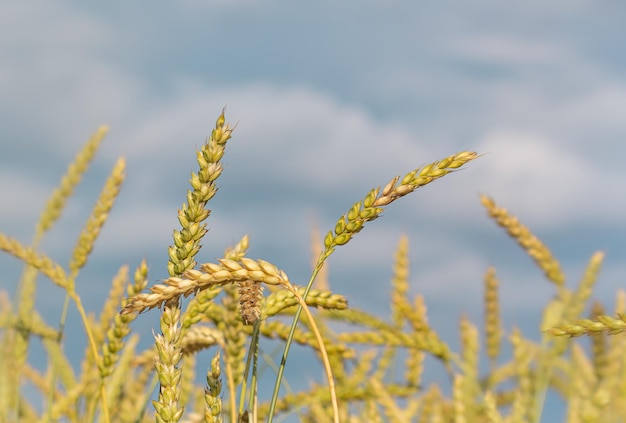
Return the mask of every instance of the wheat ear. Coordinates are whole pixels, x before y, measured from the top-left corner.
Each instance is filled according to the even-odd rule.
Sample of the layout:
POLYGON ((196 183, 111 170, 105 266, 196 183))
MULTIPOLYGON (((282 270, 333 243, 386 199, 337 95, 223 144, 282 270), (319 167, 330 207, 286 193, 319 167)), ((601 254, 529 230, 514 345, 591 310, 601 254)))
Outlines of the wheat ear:
POLYGON ((205 390, 205 400, 206 404, 205 411, 205 422, 210 423, 223 423, 222 412, 222 407, 221 392, 222 384, 221 379, 220 356, 219 352, 217 352, 211 362, 211 367, 207 373, 207 387, 205 390))
MULTIPOLYGON (((393 275, 391 281, 391 319, 392 323, 396 329, 401 330, 405 323, 404 311, 408 309, 408 303, 407 294, 409 287, 408 276, 409 278, 409 261, 408 254, 409 248, 407 236, 402 236, 399 241, 394 256, 393 275)), ((390 367, 396 357, 396 348, 388 347, 384 351, 380 358, 375 377, 381 379, 390 367)))
MULTIPOLYGON (((99 364, 99 368, 102 376, 105 377, 111 374, 119 357, 119 353, 124 346, 124 340, 130 332, 130 323, 137 317, 133 314, 123 315, 116 314, 113 318, 113 323, 106 332, 106 343, 103 347, 102 356, 102 360, 99 364)), ((134 273, 134 283, 127 286, 127 294, 131 298, 143 290, 147 284, 148 268, 144 259, 134 273)))
POLYGON ((462 382, 459 388, 463 394, 460 399, 464 401, 463 407, 465 416, 471 421, 475 421, 476 414, 475 398, 482 393, 480 387, 477 382, 479 378, 479 338, 478 329, 469 320, 466 316, 462 316, 460 323, 460 330, 462 350, 463 370, 462 382))
POLYGON ((510 215, 506 209, 497 206, 493 199, 481 194, 480 200, 490 216, 495 220, 498 225, 505 229, 534 260, 544 273, 548 279, 560 287, 565 283, 565 276, 560 267, 559 263, 553 256, 549 249, 535 236, 531 232, 527 227, 520 223, 516 217, 510 215))
POLYGON ((56 285, 62 288, 66 288, 68 284, 68 277, 62 267, 47 256, 21 244, 18 240, 8 237, 0 232, 0 250, 4 251, 9 254, 19 259, 25 263, 34 267, 41 273, 46 276, 56 285))
POLYGON ((353 236, 361 230, 366 222, 377 219, 383 213, 383 208, 398 199, 442 177, 469 162, 477 157, 477 153, 465 151, 432 163, 407 173, 401 180, 399 176, 394 177, 383 189, 377 188, 370 191, 362 201, 355 203, 351 209, 338 220, 333 231, 329 231, 324 240, 325 251, 321 254, 325 259, 333 252, 336 247, 348 243, 353 236))
POLYGON ((500 313, 499 290, 499 282, 496 276, 495 269, 491 266, 487 271, 484 280, 484 307, 485 311, 484 322, 484 327, 486 350, 492 369, 495 365, 495 362, 500 353, 502 333, 502 325, 500 313))
POLYGON ((129 299, 129 303, 120 312, 124 314, 135 312, 139 312, 166 304, 169 301, 198 292, 213 286, 220 286, 243 281, 251 281, 273 285, 290 284, 287 275, 272 264, 263 260, 254 260, 247 258, 243 258, 238 262, 233 260, 221 259, 218 264, 208 263, 201 265, 201 270, 190 269, 184 272, 182 277, 171 277, 165 280, 163 284, 157 284, 149 288, 150 293, 143 293, 129 299))
MULTIPOLYGON (((75 280, 80 270, 84 266, 96 240, 118 196, 125 177, 126 161, 120 157, 116 162, 111 173, 107 179, 95 205, 75 245, 69 265, 70 272, 66 289, 66 300, 64 304, 60 324, 61 328, 65 327, 65 321, 69 304, 69 298, 73 300, 82 319, 94 362, 98 363, 100 359, 98 351, 98 345, 94 336, 95 325, 91 324, 83 306, 81 299, 75 289, 75 280)), ((104 383, 100 379, 100 400, 102 404, 101 408, 105 422, 109 422, 107 395, 104 383)), ((95 413, 95 405, 91 410, 92 418, 95 413)))
MULTIPOLYGON (((282 289, 272 293, 267 297, 263 306, 262 315, 263 319, 276 315, 286 310, 299 304, 299 302, 291 291, 282 289)), ((344 310, 348 308, 348 301, 343 295, 335 294, 331 292, 312 289, 306 299, 306 305, 313 307, 318 307, 329 310, 344 310)), ((302 296, 304 292, 304 287, 296 287, 297 292, 302 296)))
MULTIPOLYGON (((224 110, 216 121, 210 136, 196 156, 199 170, 191 175, 190 183, 192 190, 187 191, 187 200, 178 211, 178 218, 182 230, 175 230, 173 235, 174 245, 168 248, 169 261, 167 267, 170 277, 178 277, 196 266, 195 257, 201 247, 200 242, 207 230, 205 221, 211 213, 206 207, 208 201, 212 199, 217 191, 216 181, 224 170, 220 162, 224 154, 227 142, 231 137, 232 130, 225 121, 224 110)), ((182 355, 178 353, 182 336, 182 326, 180 320, 180 295, 172 295, 164 301, 164 311, 161 317, 161 327, 169 332, 155 337, 157 346, 160 352, 157 367, 160 384, 160 392, 158 401, 153 402, 160 420, 166 422, 175 422, 179 421, 184 409, 179 402, 180 382, 181 370, 179 366, 182 355)), ((123 310, 122 315, 133 311, 127 307, 131 306, 139 296, 135 296, 123 310)))
MULTIPOLYGON (((352 237, 361 230, 366 222, 374 220, 380 216, 385 206, 399 198, 412 192, 419 188, 432 182, 459 168, 478 157, 477 153, 464 151, 414 170, 406 174, 402 179, 395 177, 381 190, 377 188, 370 191, 362 201, 355 203, 351 209, 338 220, 333 231, 329 231, 324 240, 324 250, 320 255, 310 279, 306 286, 303 297, 306 298, 326 260, 338 246, 344 245, 349 242, 352 237)), ((302 308, 298 307, 292 323, 289 337, 283 351, 281 362, 274 386, 270 407, 268 423, 272 421, 286 362, 291 345, 292 339, 302 312, 302 308)))

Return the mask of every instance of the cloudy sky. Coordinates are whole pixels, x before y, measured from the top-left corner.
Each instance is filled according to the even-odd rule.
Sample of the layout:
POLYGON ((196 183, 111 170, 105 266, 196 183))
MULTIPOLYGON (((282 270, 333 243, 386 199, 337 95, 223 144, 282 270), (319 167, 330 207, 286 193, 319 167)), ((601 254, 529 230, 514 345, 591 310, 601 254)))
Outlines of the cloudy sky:
MULTIPOLYGON (((44 203, 79 148, 102 123, 111 129, 94 164, 60 222, 41 247, 60 263, 67 263, 69 253, 117 156, 128 161, 127 182, 79 283, 87 305, 96 311, 118 266, 148 259, 153 282, 166 276, 166 249, 177 226, 176 211, 184 200, 190 172, 195 169, 195 154, 224 105, 228 121, 237 125, 224 160, 225 168, 199 261, 213 261, 246 233, 251 237, 250 257, 267 259, 282 267, 295 283, 307 282, 311 229, 326 232, 346 210, 372 187, 384 184, 393 176, 465 149, 485 154, 466 168, 391 205, 380 220, 370 223, 351 243, 336 252, 329 262, 332 289, 349 297, 351 305, 385 315, 393 249, 404 232, 411 241, 412 294, 423 293, 430 307, 431 322, 455 346, 458 317, 464 312, 480 323, 483 273, 494 264, 501 279, 507 329, 519 325, 527 336, 537 339, 540 310, 555 292, 526 255, 487 218, 477 196, 484 192, 509 209, 546 242, 561 261, 571 287, 576 284, 591 253, 599 248, 608 254, 596 295, 609 306, 626 277, 624 211, 626 107, 626 65, 623 53, 625 3, 575 0, 514 4, 483 0, 460 4, 451 2, 359 1, 306 3, 252 0, 85 4, 74 2, 0 2, 0 186, 4 200, 0 204, 0 231, 28 243, 44 203)), ((42 279, 38 303, 49 320, 57 319, 63 295, 42 279)), ((18 261, 2 256, 3 286, 13 293, 20 270, 18 261)), ((137 328, 149 336, 150 324, 137 328)))

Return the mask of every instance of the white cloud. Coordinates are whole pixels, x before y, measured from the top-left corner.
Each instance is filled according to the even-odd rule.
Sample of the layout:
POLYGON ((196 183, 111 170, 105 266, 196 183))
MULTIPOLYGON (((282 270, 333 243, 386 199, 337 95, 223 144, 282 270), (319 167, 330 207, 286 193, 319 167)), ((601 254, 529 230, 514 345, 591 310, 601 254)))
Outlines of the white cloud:
POLYGON ((487 153, 482 160, 481 166, 476 165, 485 183, 480 187, 482 192, 493 197, 502 206, 508 208, 525 222, 530 224, 555 228, 590 220, 608 221, 613 220, 617 222, 622 220, 621 212, 626 206, 626 202, 618 196, 614 195, 626 181, 626 174, 622 171, 605 168, 593 158, 580 153, 574 148, 570 149, 561 142, 545 138, 540 135, 510 131, 496 131, 486 136, 478 149, 487 153))
POLYGON ((123 119, 137 105, 132 102, 139 99, 146 101, 142 82, 109 58, 121 52, 124 41, 117 36, 115 30, 94 16, 62 5, 58 3, 33 6, 26 3, 3 3, 0 9, 4 22, 0 27, 0 58, 3 64, 0 74, 0 89, 4 99, 11 99, 0 103, 0 109, 11 118, 10 125, 5 126, 5 133, 13 131, 29 136, 23 142, 38 148, 54 145, 55 154, 72 157, 88 133, 107 121, 123 119))
POLYGON ((192 84, 181 89, 180 95, 173 101, 163 104, 126 132, 115 136, 116 150, 145 166, 175 167, 183 156, 193 154, 192 146, 199 147, 209 133, 222 106, 227 104, 226 119, 237 126, 227 151, 235 152, 227 158, 234 171, 281 179, 306 186, 313 184, 319 189, 339 189, 366 177, 378 184, 383 184, 396 173, 409 170, 426 161, 428 148, 419 146, 412 138, 411 134, 400 126, 378 122, 366 112, 354 106, 342 104, 332 97, 306 88, 273 86, 268 84, 247 85, 218 91, 208 90, 192 84))

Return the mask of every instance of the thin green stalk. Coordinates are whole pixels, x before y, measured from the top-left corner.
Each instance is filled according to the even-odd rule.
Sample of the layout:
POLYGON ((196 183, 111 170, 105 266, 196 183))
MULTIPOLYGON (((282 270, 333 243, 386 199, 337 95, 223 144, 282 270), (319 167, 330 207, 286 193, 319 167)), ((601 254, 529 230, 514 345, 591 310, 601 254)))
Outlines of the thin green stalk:
MULTIPOLYGON (((270 406, 268 417, 268 423, 272 423, 279 392, 283 377, 287 359, 294 335, 303 309, 302 305, 298 305, 290 329, 286 342, 278 371, 270 406)), ((320 256, 309 281, 305 288, 302 297, 305 300, 314 282, 326 259, 330 255, 326 252, 322 252, 320 256)))
POLYGON ((253 369, 251 377, 250 395, 249 400, 249 405, 252 415, 252 421, 257 423, 258 413, 258 373, 257 375, 258 367, 258 334, 259 330, 260 320, 255 321, 255 328, 257 337, 253 351, 253 369))
POLYGON ((145 395, 143 403, 143 407, 141 408, 141 412, 135 421, 135 423, 141 423, 148 407, 152 393, 156 389, 158 381, 158 376, 155 371, 150 386, 145 395))
POLYGON ((240 396, 239 415, 242 415, 245 408, 245 395, 247 388, 247 382, 250 371, 250 365, 253 361, 253 368, 251 386, 249 399, 248 401, 249 405, 252 404, 252 392, 254 391, 254 387, 256 383, 256 361, 258 357, 258 352, 259 330, 260 320, 256 320, 254 324, 245 368, 241 388, 240 396))

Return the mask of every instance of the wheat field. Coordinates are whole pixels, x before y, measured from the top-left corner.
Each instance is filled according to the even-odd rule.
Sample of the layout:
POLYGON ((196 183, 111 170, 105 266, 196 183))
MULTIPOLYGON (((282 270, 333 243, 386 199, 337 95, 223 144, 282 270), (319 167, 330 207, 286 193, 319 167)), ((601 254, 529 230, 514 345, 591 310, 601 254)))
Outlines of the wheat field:
POLYGON ((626 329, 626 295, 619 291, 613 304, 591 303, 591 296, 604 259, 602 251, 592 254, 577 285, 569 287, 559 262, 544 243, 508 211, 486 195, 479 197, 488 217, 532 258, 554 289, 554 297, 547 300, 538 332, 523 334, 517 327, 503 327, 499 295, 502 285, 494 267, 484 271, 484 320, 478 323, 458 315, 458 334, 437 333, 429 323, 427 306, 422 295, 409 296, 409 241, 405 236, 398 240, 390 284, 390 316, 380 316, 349 306, 349 299, 330 290, 325 263, 337 248, 344 248, 391 203, 479 158, 476 152, 463 151, 422 166, 369 191, 346 211, 324 237, 311 242, 316 255, 308 283, 302 287, 292 283, 280 264, 246 256, 251 240, 245 235, 236 245, 224 246, 223 257, 213 262, 197 262, 211 212, 208 207, 217 191, 216 183, 223 170, 221 162, 233 131, 222 112, 208 138, 197 153, 197 168, 193 172, 168 253, 169 263, 150 263, 154 267, 166 265, 169 277, 150 285, 148 262, 121 264, 101 310, 85 310, 75 285, 125 181, 125 159, 118 158, 74 247, 69 263, 57 263, 40 250, 42 239, 57 222, 107 133, 101 127, 78 153, 47 202, 29 246, 0 233, 0 250, 24 262, 16 293, 0 292, 0 422, 277 422, 289 417, 303 422, 540 423, 546 394, 554 392, 565 401, 567 423, 614 423, 626 421, 626 359, 623 336, 616 336, 626 329), (70 363, 64 344, 65 317, 59 322, 45 322, 34 303, 38 274, 67 294, 62 316, 70 306, 78 311, 87 341, 81 363, 70 363), (281 389, 292 344, 311 350, 324 380, 300 391, 281 389), (268 365, 259 358, 262 344, 269 340, 279 340, 284 349, 273 358, 273 389, 259 396, 259 372, 268 365), (149 314, 159 314, 159 323, 149 347, 141 350, 131 324, 149 314), (40 339, 46 353, 45 372, 27 358, 34 339, 40 339), (435 362, 447 375, 447 380, 425 384, 422 378, 426 364, 435 362), (208 349, 213 359, 197 366, 196 355, 208 349), (460 338, 460 351, 454 351, 446 340, 460 338), (38 398, 22 388, 26 382, 37 388, 38 398), (505 342, 512 356, 507 357, 502 353, 505 342), (209 369, 205 374, 197 375, 199 368, 209 369))

